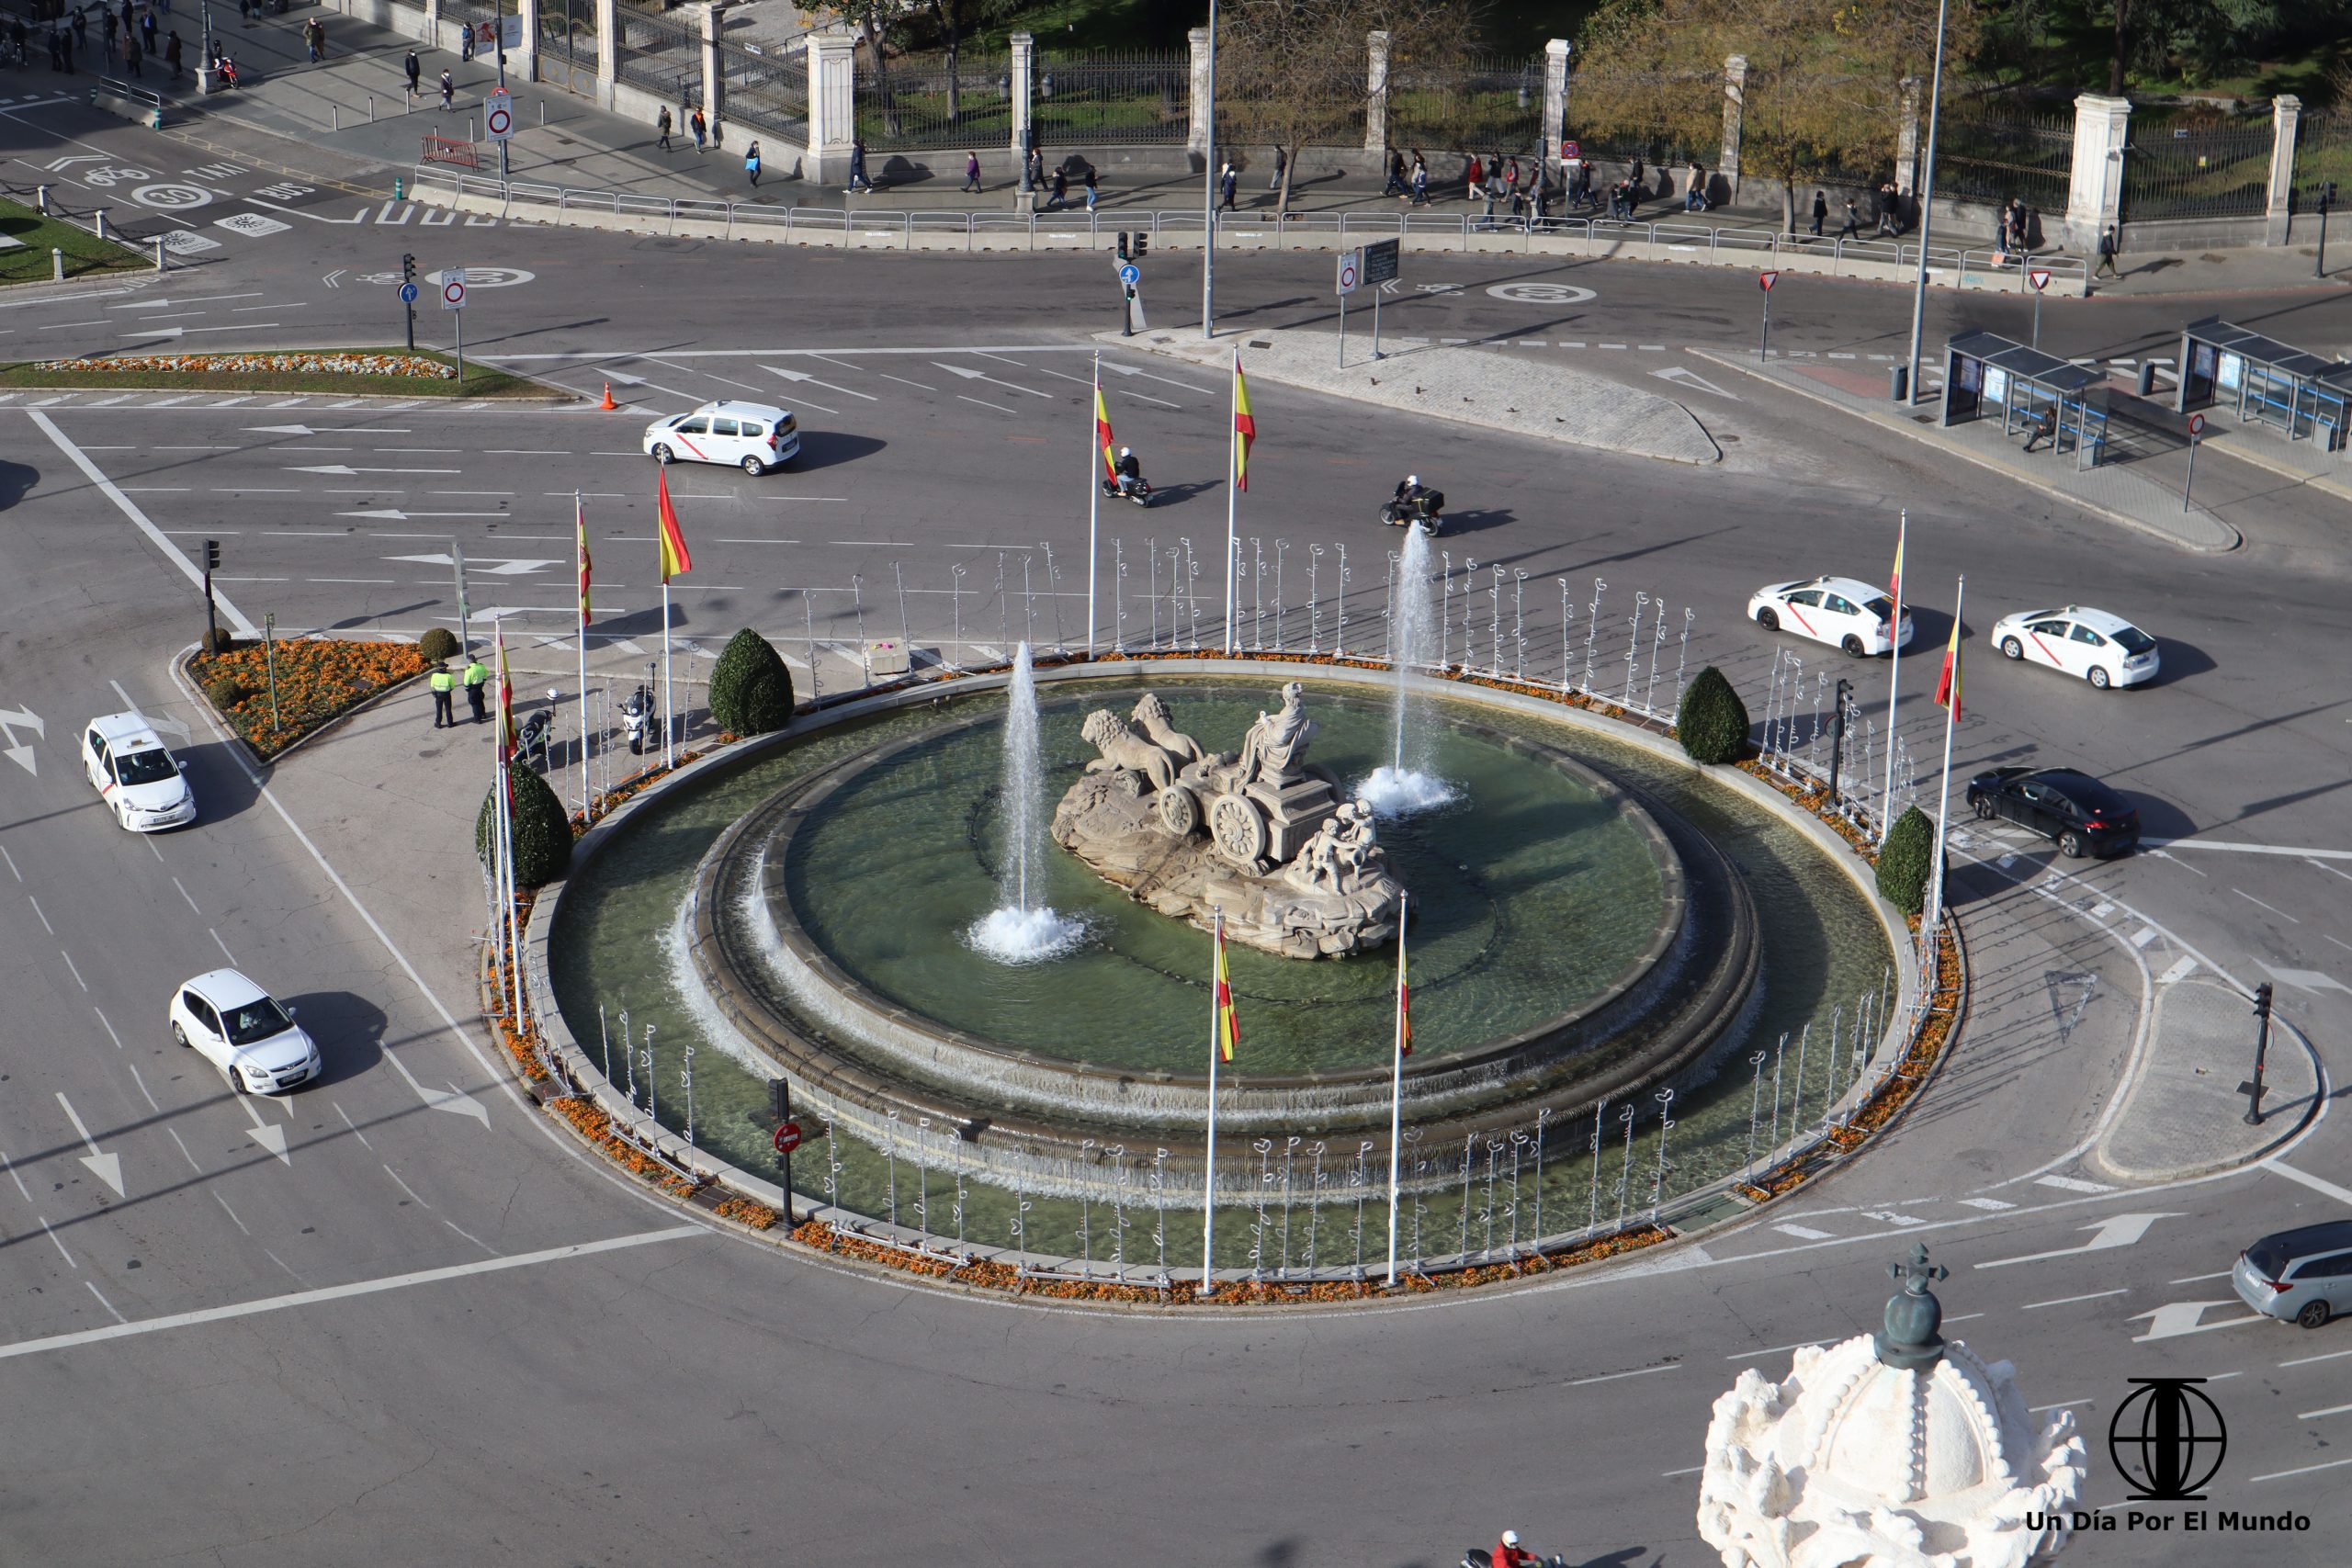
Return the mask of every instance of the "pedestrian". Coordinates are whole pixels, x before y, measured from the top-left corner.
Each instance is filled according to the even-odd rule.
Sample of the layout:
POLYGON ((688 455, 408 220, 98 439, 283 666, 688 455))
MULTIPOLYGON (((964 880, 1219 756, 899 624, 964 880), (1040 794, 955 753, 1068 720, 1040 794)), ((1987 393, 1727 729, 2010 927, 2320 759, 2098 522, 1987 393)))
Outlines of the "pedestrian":
POLYGON ((166 43, 166 61, 170 68, 172 81, 177 82, 182 74, 183 56, 182 41, 175 28, 168 34, 166 43))
POLYGON ((485 697, 490 671, 478 657, 472 657, 465 668, 463 681, 473 722, 480 724, 487 721, 485 697))
POLYGON ((745 166, 749 183, 754 189, 758 186, 761 168, 761 154, 758 141, 755 138, 750 143, 745 153, 745 166))
POLYGON ((1512 155, 1506 164, 1503 183, 1506 193, 1511 199, 1511 206, 1514 210, 1518 209, 1521 176, 1521 171, 1518 158, 1512 155))
POLYGON ((1704 212, 1709 206, 1706 192, 1706 176, 1702 167, 1694 161, 1689 165, 1685 210, 1704 212))
POLYGON ((104 29, 104 43, 109 52, 115 51, 118 46, 116 15, 110 10, 102 10, 101 14, 104 29))
POLYGON ((1028 152, 1024 166, 1024 177, 1028 188, 1033 192, 1045 184, 1045 168, 1042 151, 1033 146, 1028 152))
POLYGON ((1828 209, 1825 193, 1817 189, 1812 201, 1810 232, 1813 237, 1822 237, 1828 209))
POLYGON ((1428 205, 1429 173, 1425 160, 1417 150, 1413 161, 1410 184, 1411 187, 1410 206, 1428 205))
POLYGON ((697 106, 692 110, 688 123, 696 144, 698 156, 705 151, 708 133, 707 122, 701 107, 697 106))
POLYGON ((450 72, 446 69, 439 74, 438 85, 442 107, 446 112, 454 108, 454 81, 450 72))
POLYGON ((323 30, 316 17, 304 22, 302 30, 309 63, 318 63, 321 58, 320 33, 323 30))
POLYGON ((966 175, 962 191, 977 194, 982 193, 981 166, 976 151, 967 151, 966 175))
POLYGON ((125 34, 123 40, 123 54, 128 74, 134 77, 143 76, 141 66, 143 51, 137 37, 131 34, 125 34))
POLYGON ((1278 144, 1274 150, 1274 158, 1273 168, 1267 189, 1271 192, 1276 191, 1280 188, 1287 163, 1286 151, 1278 144))
POLYGON ((2054 404, 2045 403, 2035 417, 2022 451, 2029 454, 2034 451, 2038 444, 2049 442, 2053 449, 2057 417, 2054 404))
MULTIPOLYGON (((151 10, 141 16, 139 28, 142 47, 152 53, 156 34, 156 15, 151 10)), ((81 40, 86 43, 85 33, 81 40)))
POLYGON ((1058 166, 1053 173, 1046 211, 1063 209, 1067 204, 1069 179, 1068 169, 1058 166))
POLYGON ((1844 197, 1842 203, 1845 216, 1843 224, 1837 237, 1839 242, 1849 237, 1860 238, 1859 213, 1852 197, 1844 197))
POLYGON ((850 152, 848 193, 862 189, 870 193, 876 189, 867 174, 865 147, 861 138, 853 138, 850 152))
POLYGON ((1402 152, 1391 149, 1383 196, 1395 196, 1404 199, 1409 197, 1409 189, 1407 180, 1406 164, 1402 152))
POLYGON ((1235 197, 1238 182, 1237 171, 1229 160, 1224 165, 1219 183, 1221 201, 1220 210, 1235 210, 1235 197))
POLYGON ((723 122, 715 117, 709 122, 711 150, 718 151, 723 149, 723 122))
POLYGON ((1901 228, 1897 216, 1898 207, 1898 190, 1891 175, 1882 182, 1876 192, 1877 227, 1874 237, 1900 237, 1901 228))
POLYGON ((412 49, 405 54, 404 68, 408 94, 412 98, 419 94, 421 87, 421 63, 416 51, 412 49))
POLYGON ((461 62, 470 62, 474 57, 474 34, 472 26, 469 22, 461 28, 461 62))
POLYGON ((2120 279, 2120 274, 2117 267, 2118 237, 2115 226, 2110 223, 2099 237, 2098 243, 2098 264, 2093 276, 2112 275, 2120 279))
POLYGON ((1098 199, 1098 172, 1091 165, 1087 169, 1083 180, 1085 190, 1087 210, 1091 213, 1095 210, 1098 199))
POLYGON ((659 109, 657 117, 658 143, 661 150, 666 152, 672 151, 673 116, 665 104, 659 109))
POLYGON ((1465 154, 1464 175, 1465 189, 1465 201, 1476 200, 1480 197, 1484 183, 1484 170, 1478 156, 1474 152, 1465 154))
POLYGON ((453 728, 455 724, 453 706, 455 678, 445 661, 437 661, 428 679, 434 704, 434 728, 453 728))

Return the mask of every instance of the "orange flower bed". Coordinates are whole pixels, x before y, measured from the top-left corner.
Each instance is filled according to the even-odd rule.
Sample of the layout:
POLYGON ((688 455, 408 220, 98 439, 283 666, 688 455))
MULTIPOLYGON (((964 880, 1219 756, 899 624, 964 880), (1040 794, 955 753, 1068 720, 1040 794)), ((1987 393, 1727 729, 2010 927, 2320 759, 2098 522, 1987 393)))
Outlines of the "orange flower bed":
POLYGON ((299 637, 277 640, 272 649, 260 645, 241 646, 220 656, 198 653, 187 660, 187 672, 209 699, 217 682, 227 679, 242 689, 243 694, 225 705, 216 701, 215 709, 260 756, 269 758, 370 697, 430 668, 413 644, 299 637), (276 718, 273 723, 270 667, 275 663, 276 718))
POLYGON ((633 1174, 651 1179, 661 1189, 673 1197, 687 1198, 698 1190, 698 1184, 678 1175, 673 1168, 613 1133, 610 1118, 591 1100, 581 1097, 565 1097, 549 1102, 549 1107, 572 1125, 591 1145, 633 1174))

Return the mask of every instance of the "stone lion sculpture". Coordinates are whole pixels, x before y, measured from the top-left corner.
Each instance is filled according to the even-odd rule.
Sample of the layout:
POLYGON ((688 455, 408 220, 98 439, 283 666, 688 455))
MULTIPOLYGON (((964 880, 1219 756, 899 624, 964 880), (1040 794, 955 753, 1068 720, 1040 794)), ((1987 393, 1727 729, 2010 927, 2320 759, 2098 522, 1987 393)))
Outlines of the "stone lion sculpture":
POLYGON ((1102 755, 1085 764, 1086 773, 1113 773, 1129 769, 1148 778, 1155 789, 1165 789, 1175 782, 1176 769, 1168 753, 1147 738, 1135 734, 1117 715, 1106 709, 1091 713, 1082 723, 1081 735, 1088 742, 1096 745, 1102 755))
POLYGON ((1193 762, 1206 760, 1209 755, 1192 736, 1174 728, 1169 709, 1158 694, 1147 692, 1140 697, 1131 714, 1133 722, 1151 743, 1169 754, 1175 766, 1180 769, 1193 762))

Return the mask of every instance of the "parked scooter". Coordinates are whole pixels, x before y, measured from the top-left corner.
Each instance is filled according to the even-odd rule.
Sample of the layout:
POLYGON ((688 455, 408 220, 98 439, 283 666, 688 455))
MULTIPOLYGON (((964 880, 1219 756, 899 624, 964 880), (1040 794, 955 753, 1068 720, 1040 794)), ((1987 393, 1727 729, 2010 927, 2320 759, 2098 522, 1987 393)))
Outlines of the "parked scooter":
POLYGON ((648 686, 640 684, 623 704, 620 711, 629 749, 632 754, 643 754, 653 707, 653 694, 648 686))

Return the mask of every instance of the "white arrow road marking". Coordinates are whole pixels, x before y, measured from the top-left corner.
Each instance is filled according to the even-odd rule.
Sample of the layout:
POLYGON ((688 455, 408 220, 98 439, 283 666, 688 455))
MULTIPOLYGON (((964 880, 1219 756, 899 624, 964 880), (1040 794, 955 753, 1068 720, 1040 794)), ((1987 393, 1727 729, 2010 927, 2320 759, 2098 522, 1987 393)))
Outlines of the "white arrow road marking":
POLYGON ((1208 393, 1211 389, 1113 361, 1103 361, 1102 369, 1131 378, 1139 377, 1161 381, 1198 393, 1208 393))
MULTIPOLYGON (((502 517, 511 515, 503 512, 407 512, 397 509, 378 509, 336 513, 337 516, 390 520, 408 520, 413 518, 478 517, 502 517)), ((452 564, 448 556, 421 557, 386 558, 438 564, 452 564)))
POLYGON ((126 1196, 119 1155, 101 1152, 80 1118, 62 1091, 56 1096, 77 1134, 91 1152, 80 1157, 80 1161, 119 1197, 126 1196))
POLYGON ((127 329, 122 335, 129 335, 164 338, 176 338, 185 334, 185 329, 179 326, 159 328, 147 328, 127 329))
POLYGON ((77 164, 105 162, 108 154, 69 155, 45 165, 50 172, 59 172, 77 164))
POLYGON ((1000 380, 980 371, 946 363, 933 361, 938 367, 966 379, 978 379, 1031 395, 1049 399, 1052 395, 1012 383, 1000 380))
POLYGON ((2181 1216, 2172 1213, 2119 1214, 2082 1228, 2096 1232, 2091 1240, 2078 1247, 1976 1263, 1973 1267, 1983 1269, 2076 1256, 2090 1252, 2129 1247, 2143 1238, 2154 1222, 2162 1218, 2181 1216))
POLYGON ((487 1129, 488 1118, 486 1108, 450 1084, 447 1092, 426 1088, 416 1079, 398 1055, 388 1051, 383 1054, 428 1108, 473 1117, 487 1129))
MULTIPOLYGON (((469 569, 481 568, 486 575, 523 575, 560 563, 554 559, 481 558, 469 558, 469 569)), ((444 554, 380 558, 390 561, 436 565, 452 565, 450 558, 444 554)))
POLYGON ((364 473, 386 474, 453 475, 461 473, 463 469, 450 468, 357 468, 345 465, 323 465, 289 468, 287 471, 344 477, 350 477, 364 473))
POLYGON ((255 1143, 290 1168, 290 1158, 284 1129, 261 1119, 249 1096, 240 1094, 235 1097, 253 1122, 247 1134, 255 1143))
POLYGON ((2166 1303, 2150 1312, 2135 1314, 2126 1321, 2150 1320, 2147 1331, 2132 1337, 2138 1343, 2231 1327, 2245 1324, 2270 1321, 2262 1314, 2253 1314, 2211 1322, 2200 1321, 2203 1312, 2209 1308, 2239 1304, 2235 1302, 2207 1301, 2166 1303))
POLYGON ((868 400, 879 400, 877 397, 819 379, 806 373, 771 366, 762 367, 789 382, 806 382, 868 400))
POLYGON ((4 754, 29 773, 37 775, 37 766, 35 755, 31 748, 17 742, 14 728, 20 726, 32 729, 38 738, 45 739, 45 723, 28 709, 0 709, 0 736, 5 736, 7 743, 4 754))
POLYGON ((296 424, 256 427, 243 427, 249 433, 273 434, 303 438, 315 436, 320 433, 305 424, 296 424))
POLYGON ((1690 370, 1678 366, 1650 372, 1653 377, 1679 384, 1691 386, 1729 400, 1745 400, 1690 370))
POLYGON ((343 268, 336 268, 322 276, 322 281, 328 288, 336 288, 340 287, 340 279, 348 269, 343 268))
POLYGON ((148 726, 162 732, 176 736, 184 745, 192 740, 192 732, 188 725, 176 719, 146 715, 118 681, 110 680, 110 683, 125 705, 125 709, 138 717, 148 726))

